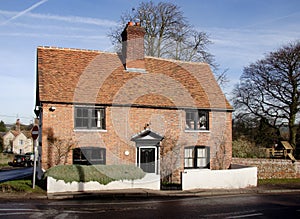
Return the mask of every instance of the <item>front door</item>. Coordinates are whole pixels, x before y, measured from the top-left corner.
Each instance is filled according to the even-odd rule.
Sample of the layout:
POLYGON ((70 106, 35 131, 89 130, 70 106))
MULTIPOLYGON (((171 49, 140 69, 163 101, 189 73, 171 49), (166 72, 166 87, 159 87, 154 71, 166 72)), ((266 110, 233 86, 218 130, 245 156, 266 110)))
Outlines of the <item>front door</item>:
POLYGON ((156 149, 154 148, 148 148, 144 147, 146 148, 140 148, 140 168, 143 169, 144 172, 151 173, 155 173, 156 161, 156 149))

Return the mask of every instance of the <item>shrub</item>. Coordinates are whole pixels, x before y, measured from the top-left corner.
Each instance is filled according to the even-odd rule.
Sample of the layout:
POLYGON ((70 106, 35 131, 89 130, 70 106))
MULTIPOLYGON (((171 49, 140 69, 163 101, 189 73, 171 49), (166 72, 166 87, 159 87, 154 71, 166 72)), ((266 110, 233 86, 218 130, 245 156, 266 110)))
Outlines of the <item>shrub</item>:
POLYGON ((145 174, 140 168, 132 165, 88 165, 90 166, 82 165, 59 165, 53 167, 46 171, 45 178, 49 176, 57 180, 63 180, 67 183, 68 182, 83 182, 96 181, 101 184, 105 185, 113 181, 122 180, 132 180, 144 178, 145 174))
POLYGON ((232 155, 233 157, 246 158, 260 158, 265 156, 265 154, 254 144, 256 143, 251 142, 248 140, 244 138, 240 138, 238 139, 233 141, 232 144, 232 155))

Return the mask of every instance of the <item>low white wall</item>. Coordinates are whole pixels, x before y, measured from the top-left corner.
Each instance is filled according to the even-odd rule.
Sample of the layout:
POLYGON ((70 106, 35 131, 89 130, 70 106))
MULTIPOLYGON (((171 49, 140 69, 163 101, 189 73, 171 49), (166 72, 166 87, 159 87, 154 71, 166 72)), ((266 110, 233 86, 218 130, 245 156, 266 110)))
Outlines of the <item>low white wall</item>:
POLYGON ((257 167, 245 167, 245 168, 222 170, 199 169, 195 169, 185 170, 182 174, 182 190, 201 189, 233 189, 244 188, 253 186, 257 186, 257 167))
POLYGON ((86 191, 109 190, 123 189, 142 188, 147 189, 160 190, 160 176, 155 174, 146 174, 144 178, 137 180, 133 180, 113 181, 106 185, 103 185, 99 183, 94 181, 85 183, 79 182, 66 183, 62 180, 57 180, 51 177, 47 177, 47 193, 68 192, 86 191))

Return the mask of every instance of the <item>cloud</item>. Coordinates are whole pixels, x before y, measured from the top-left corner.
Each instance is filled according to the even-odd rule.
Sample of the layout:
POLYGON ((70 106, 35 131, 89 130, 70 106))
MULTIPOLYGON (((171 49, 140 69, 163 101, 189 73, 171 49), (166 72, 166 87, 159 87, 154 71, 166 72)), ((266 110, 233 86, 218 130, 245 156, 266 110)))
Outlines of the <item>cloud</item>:
POLYGON ((269 26, 274 25, 272 24, 278 25, 279 22, 284 21, 288 19, 291 20, 295 19, 295 20, 299 19, 300 11, 296 11, 298 12, 291 13, 286 15, 280 16, 273 18, 264 20, 260 22, 256 23, 246 26, 246 28, 261 26, 267 26, 265 25, 269 26))
POLYGON ((239 78, 243 71, 243 68, 251 63, 255 62, 260 59, 263 59, 265 55, 280 48, 281 46, 294 41, 300 38, 299 28, 296 28, 298 21, 284 26, 270 27, 272 26, 257 28, 246 27, 232 28, 218 28, 214 27, 198 28, 208 33, 213 44, 209 46, 209 50, 215 57, 218 64, 220 64, 220 68, 223 69, 230 68, 227 72, 228 79, 230 80, 227 87, 224 91, 228 95, 233 87, 239 80, 239 78))
POLYGON ((19 37, 25 37, 46 38, 46 37, 50 38, 63 39, 61 38, 70 39, 82 39, 99 40, 106 40, 107 38, 106 36, 102 35, 70 35, 72 36, 65 34, 60 34, 42 33, 32 33, 16 32, 12 33, 6 32, 8 33, 0 33, 0 36, 19 37))
POLYGON ((23 30, 30 29, 30 31, 39 30, 37 31, 46 30, 51 30, 51 32, 60 31, 65 31, 67 26, 68 31, 86 32, 88 33, 97 31, 102 30, 105 28, 97 28, 99 29, 92 27, 94 28, 85 27, 83 26, 75 27, 68 25, 42 24, 43 23, 35 24, 31 24, 33 23, 27 24, 29 23, 14 22, 13 26, 20 28, 17 30, 23 30))
POLYGON ((24 14, 28 13, 37 7, 43 4, 49 0, 43 0, 41 1, 36 3, 30 7, 18 13, 9 19, 3 22, 2 25, 6 24, 15 19, 16 19, 21 16, 26 15, 24 14))
POLYGON ((238 65, 242 66, 248 64, 249 61, 255 61, 261 58, 266 54, 277 49, 286 44, 294 41, 300 38, 300 34, 297 30, 293 28, 282 27, 280 28, 256 29, 238 28, 234 29, 218 28, 210 28, 206 30, 210 35, 213 45, 210 46, 212 54, 218 55, 227 63, 234 66, 238 65))
POLYGON ((29 14, 29 16, 33 18, 44 19, 52 20, 61 21, 72 23, 77 23, 90 24, 100 26, 106 26, 108 27, 117 25, 118 24, 114 21, 102 19, 92 18, 88 17, 70 16, 63 16, 47 14, 29 14))
MULTIPOLYGON (((27 17, 30 18, 48 20, 64 22, 73 23, 83 24, 87 24, 105 27, 111 27, 117 25, 117 22, 110 20, 94 18, 89 17, 71 16, 63 16, 50 14, 46 14, 32 13, 28 12, 25 14, 24 12, 22 15, 27 17)), ((14 19, 21 16, 19 12, 11 11, 6 11, 0 10, 0 14, 7 16, 14 16, 8 20, 0 24, 5 24, 14 19)))

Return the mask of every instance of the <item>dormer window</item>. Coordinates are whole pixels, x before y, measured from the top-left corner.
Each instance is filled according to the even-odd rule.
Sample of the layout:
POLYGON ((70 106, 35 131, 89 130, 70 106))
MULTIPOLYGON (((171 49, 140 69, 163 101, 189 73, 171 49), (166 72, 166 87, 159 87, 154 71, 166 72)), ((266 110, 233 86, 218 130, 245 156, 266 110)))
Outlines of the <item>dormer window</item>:
POLYGON ((186 110, 186 130, 209 130, 209 122, 208 111, 202 110, 192 109, 194 110, 186 110))

